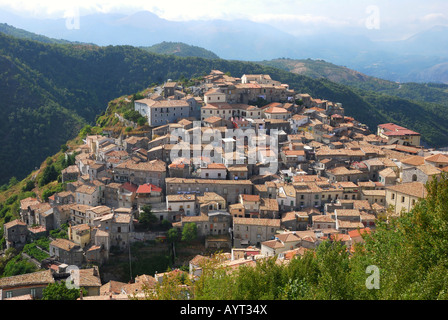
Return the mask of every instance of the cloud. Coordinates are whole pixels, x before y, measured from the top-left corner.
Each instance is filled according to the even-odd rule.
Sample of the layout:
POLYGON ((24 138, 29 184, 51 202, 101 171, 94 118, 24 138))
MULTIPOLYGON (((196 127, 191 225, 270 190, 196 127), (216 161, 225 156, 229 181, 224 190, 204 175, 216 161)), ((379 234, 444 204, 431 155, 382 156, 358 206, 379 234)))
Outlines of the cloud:
POLYGON ((441 13, 430 13, 420 18, 419 20, 424 23, 447 23, 448 21, 447 16, 441 13))
POLYGON ((301 15, 291 14, 260 14, 255 16, 250 19, 255 22, 265 22, 263 23, 272 22, 277 22, 294 23, 322 25, 322 24, 332 26, 345 26, 349 24, 348 20, 334 19, 327 16, 323 16, 308 14, 301 15))

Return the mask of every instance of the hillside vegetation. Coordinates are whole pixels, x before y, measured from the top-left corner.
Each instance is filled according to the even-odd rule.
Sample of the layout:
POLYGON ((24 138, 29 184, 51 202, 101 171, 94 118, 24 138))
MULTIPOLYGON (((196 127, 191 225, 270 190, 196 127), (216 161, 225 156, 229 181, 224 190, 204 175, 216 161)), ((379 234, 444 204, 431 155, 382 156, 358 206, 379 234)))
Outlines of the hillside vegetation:
POLYGON ((346 113, 373 128, 379 123, 394 122, 422 133, 424 141, 434 146, 445 146, 448 140, 447 113, 441 104, 414 101, 354 88, 324 79, 315 79, 276 68, 248 62, 154 54, 132 46, 110 46, 104 47, 76 44, 51 44, 15 38, 0 33, 0 164, 0 185, 6 184, 13 176, 21 180, 47 157, 57 152, 62 144, 74 137, 85 124, 93 124, 96 117, 105 110, 109 101, 119 96, 140 91, 153 84, 162 84, 168 79, 187 79, 206 75, 213 69, 221 70, 235 76, 246 74, 270 74, 272 78, 288 84, 299 93, 309 93, 314 97, 343 103, 346 113))
POLYGON ((219 57, 213 52, 197 46, 194 46, 179 42, 164 42, 148 47, 139 47, 146 51, 158 54, 164 54, 177 56, 182 57, 196 57, 208 59, 219 59, 219 57))

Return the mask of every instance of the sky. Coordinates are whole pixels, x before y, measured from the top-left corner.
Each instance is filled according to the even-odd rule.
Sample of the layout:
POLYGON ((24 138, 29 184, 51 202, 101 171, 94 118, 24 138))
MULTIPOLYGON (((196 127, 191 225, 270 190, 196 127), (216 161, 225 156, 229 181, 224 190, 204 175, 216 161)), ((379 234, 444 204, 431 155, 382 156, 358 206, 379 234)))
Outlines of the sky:
POLYGON ((243 19, 265 23, 291 34, 310 34, 338 30, 345 32, 355 32, 383 40, 394 40, 406 38, 416 33, 430 28, 436 25, 443 25, 448 26, 448 1, 442 0, 301 0, 187 0, 156 1, 152 0, 79 0, 75 1, 53 0, 15 0, 0 0, 0 9, 9 10, 21 15, 48 18, 62 18, 77 12, 82 15, 100 12, 105 13, 117 13, 130 14, 144 10, 150 11, 165 19, 176 21, 222 19, 226 20, 243 19))

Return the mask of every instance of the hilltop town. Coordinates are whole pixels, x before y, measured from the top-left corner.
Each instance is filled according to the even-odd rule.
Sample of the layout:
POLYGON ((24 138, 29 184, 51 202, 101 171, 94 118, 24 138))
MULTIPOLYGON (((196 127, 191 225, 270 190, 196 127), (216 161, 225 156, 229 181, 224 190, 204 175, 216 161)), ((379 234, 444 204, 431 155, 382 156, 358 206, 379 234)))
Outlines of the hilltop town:
MULTIPOLYGON (((448 154, 421 146, 421 134, 393 123, 380 124, 377 128, 369 128, 344 112, 343 101, 330 101, 299 92, 265 74, 232 76, 219 70, 212 70, 199 85, 187 88, 175 81, 168 81, 133 102, 134 110, 147 120, 150 132, 125 137, 104 131, 102 135, 87 135, 84 144, 66 152, 67 156, 75 155, 75 163, 62 170, 62 182, 66 182, 66 190, 54 194, 47 200, 30 197, 20 201, 20 218, 6 223, 4 229, 6 248, 21 248, 41 237, 49 237, 49 232, 68 225, 68 239, 50 237, 48 258, 37 262, 43 271, 0 279, 0 299, 39 299, 46 285, 70 276, 70 265, 78 268, 81 286, 89 292, 83 299, 122 299, 163 282, 165 273, 143 274, 127 283, 112 280, 102 283, 100 275, 101 265, 107 262, 113 252, 127 252, 132 243, 167 238, 167 232, 142 231, 139 220, 145 208, 149 208, 158 222, 167 221, 180 235, 187 225, 195 224, 197 238, 209 252, 223 252, 221 265, 230 268, 255 264, 259 258, 275 257, 285 263, 309 250, 314 250, 324 241, 342 241, 350 251, 355 243, 363 241, 362 234, 374 232, 377 219, 387 219, 409 210, 426 195, 425 184, 448 170, 448 154)), ((182 273, 194 280, 201 276, 201 262, 211 258, 199 251, 189 262, 189 272, 176 269, 169 272, 182 273)))

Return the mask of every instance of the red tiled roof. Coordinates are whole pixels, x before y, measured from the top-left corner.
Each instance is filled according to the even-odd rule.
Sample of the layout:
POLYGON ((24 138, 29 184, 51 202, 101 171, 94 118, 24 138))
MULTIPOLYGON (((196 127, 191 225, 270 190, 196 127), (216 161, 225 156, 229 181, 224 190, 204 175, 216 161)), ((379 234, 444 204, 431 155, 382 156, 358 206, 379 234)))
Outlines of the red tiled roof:
POLYGON ((161 188, 152 184, 146 183, 148 184, 144 184, 137 187, 136 193, 146 193, 157 192, 161 192, 162 190, 161 188))
POLYGON ((390 136, 410 135, 421 135, 418 133, 403 127, 397 125, 393 123, 387 123, 385 124, 381 124, 377 126, 381 128, 387 130, 384 134, 390 136))
POLYGON ((122 184, 120 187, 125 189, 131 192, 136 192, 138 188, 138 186, 129 182, 125 182, 127 183, 122 184))

